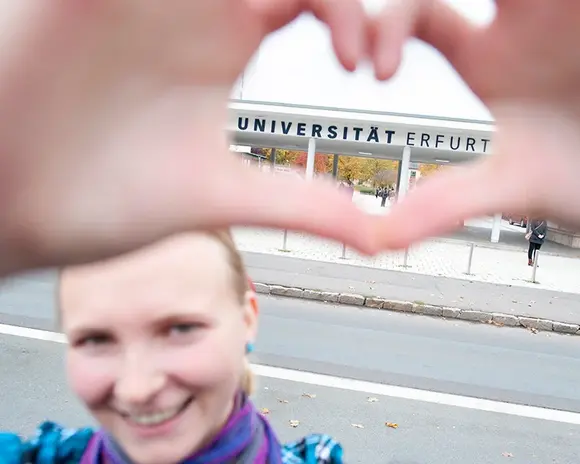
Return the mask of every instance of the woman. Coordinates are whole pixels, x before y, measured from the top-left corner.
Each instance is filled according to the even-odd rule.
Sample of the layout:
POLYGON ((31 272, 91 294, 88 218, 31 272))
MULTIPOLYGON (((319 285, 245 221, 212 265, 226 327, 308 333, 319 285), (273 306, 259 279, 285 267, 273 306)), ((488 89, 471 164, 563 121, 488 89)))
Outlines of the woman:
POLYGON ((61 323, 69 342, 67 350, 67 372, 72 389, 100 424, 100 429, 66 430, 53 423, 44 423, 33 440, 24 442, 14 434, 0 435, 0 462, 7 464, 33 463, 38 464, 225 464, 229 463, 258 464, 342 463, 342 447, 327 436, 313 435, 289 445, 281 446, 272 428, 248 398, 252 388, 252 377, 247 359, 256 337, 258 311, 256 299, 239 254, 228 232, 186 234, 171 238, 131 254, 97 263, 66 269, 61 274, 58 294, 61 323))
POLYGON ((547 231, 547 225, 545 220, 534 220, 531 224, 531 228, 527 235, 529 240, 528 257, 528 265, 533 266, 537 251, 540 249, 545 240, 546 235, 547 231))

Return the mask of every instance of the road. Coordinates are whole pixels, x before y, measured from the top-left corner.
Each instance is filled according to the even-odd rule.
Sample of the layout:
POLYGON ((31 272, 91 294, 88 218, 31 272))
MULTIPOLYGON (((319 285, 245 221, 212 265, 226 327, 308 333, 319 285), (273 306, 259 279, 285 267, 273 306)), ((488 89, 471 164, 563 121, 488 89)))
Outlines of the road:
MULTIPOLYGON (((580 413, 580 353, 578 338, 419 317, 267 297, 261 300, 261 326, 254 361, 261 373, 255 400, 258 406, 269 410, 268 415, 284 441, 309 432, 327 432, 343 442, 348 463, 413 464, 575 463, 580 454, 580 416, 571 415, 563 421, 557 421, 559 410, 580 413), (406 389, 397 390, 385 385, 417 388, 414 400, 404 398, 406 389), (476 398, 495 400, 491 407, 483 406, 476 398), (528 417, 539 412, 526 406, 549 408, 539 411, 540 420, 528 417), (290 420, 300 421, 296 429, 290 426, 290 420), (449 393, 447 398, 431 392, 449 393), (397 424, 398 428, 386 427, 387 423, 397 424), (518 409, 513 404, 528 405, 518 409), (280 371, 267 366, 288 369, 280 371)), ((67 390, 62 361, 64 348, 62 344, 9 335, 0 335, 0 389, 9 394, 0 396, 0 428, 28 434, 39 421, 48 418, 74 426, 90 424, 90 418, 67 390)), ((45 328, 54 327, 51 275, 41 274, 8 284, 0 300, 0 322, 45 328)))

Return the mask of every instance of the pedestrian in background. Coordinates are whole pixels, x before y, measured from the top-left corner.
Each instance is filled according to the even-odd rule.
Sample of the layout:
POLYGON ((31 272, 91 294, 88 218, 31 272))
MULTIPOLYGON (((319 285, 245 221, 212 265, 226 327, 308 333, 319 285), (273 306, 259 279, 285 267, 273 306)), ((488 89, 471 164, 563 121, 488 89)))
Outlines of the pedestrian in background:
POLYGON ((536 254, 543 244, 544 243, 547 231, 547 224, 545 220, 533 220, 531 224, 530 232, 525 235, 529 242, 528 255, 528 265, 533 266, 534 261, 536 258, 536 254))

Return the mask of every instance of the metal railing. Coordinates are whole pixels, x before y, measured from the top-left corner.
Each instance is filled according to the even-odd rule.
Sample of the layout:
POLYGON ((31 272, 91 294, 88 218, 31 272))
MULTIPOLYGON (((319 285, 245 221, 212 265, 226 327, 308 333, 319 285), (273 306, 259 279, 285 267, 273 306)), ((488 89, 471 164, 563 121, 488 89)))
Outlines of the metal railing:
POLYGON ((532 271, 532 280, 531 278, 532 283, 538 283, 536 279, 537 268, 538 266, 538 262, 540 251, 537 249, 536 248, 534 255, 532 271))
POLYGON ((280 250, 280 251, 285 252, 290 252, 290 251, 287 246, 288 238, 288 230, 286 229, 284 229, 283 236, 283 244, 281 249, 280 250))
MULTIPOLYGON (((479 247, 475 243, 471 242, 466 245, 467 251, 467 260, 464 274, 470 276, 477 275, 473 272, 474 262, 474 258, 477 254, 475 250, 479 247)), ((540 251, 536 250, 534 255, 531 276, 529 282, 534 283, 538 283, 537 276, 538 263, 540 251)), ((403 263, 397 267, 408 269, 412 269, 413 267, 412 259, 409 248, 405 248, 403 256, 403 263)), ((283 230, 282 247, 279 251, 288 253, 292 251, 288 247, 288 230, 283 230)), ((347 251, 347 247, 345 243, 342 243, 339 259, 344 260, 348 260, 347 251)), ((480 248, 486 248, 485 246, 480 248)))

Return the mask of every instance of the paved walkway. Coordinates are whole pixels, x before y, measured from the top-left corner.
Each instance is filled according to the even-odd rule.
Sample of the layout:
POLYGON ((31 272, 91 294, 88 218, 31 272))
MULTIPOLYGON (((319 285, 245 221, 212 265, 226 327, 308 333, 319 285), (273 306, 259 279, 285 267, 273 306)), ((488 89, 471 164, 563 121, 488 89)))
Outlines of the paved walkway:
POLYGON ((294 258, 269 254, 247 252, 243 254, 251 277, 258 282, 332 292, 374 295, 390 299, 492 312, 496 312, 547 319, 571 323, 580 323, 580 293, 565 293, 518 286, 513 286, 403 272, 327 262, 294 258))
MULTIPOLYGON (((284 232, 279 230, 251 228, 238 228, 234 230, 234 237, 240 249, 246 251, 335 263, 344 263, 385 270, 393 270, 459 279, 575 293, 580 293, 580 259, 576 257, 580 251, 553 244, 546 245, 546 252, 541 254, 536 276, 536 283, 532 283, 532 268, 527 265, 526 245, 523 228, 503 224, 503 233, 513 241, 513 237, 521 237, 521 245, 503 244, 495 246, 486 241, 485 226, 488 219, 469 221, 468 227, 451 238, 427 241, 410 249, 407 258, 408 267, 404 267, 405 257, 403 252, 386 253, 373 257, 361 256, 351 250, 346 250, 346 259, 342 259, 343 248, 341 244, 300 233, 288 232, 286 246, 287 251, 283 251, 284 243, 284 232), (466 275, 468 265, 471 243, 475 244, 470 275, 466 275), (480 239, 470 242, 461 239, 461 235, 480 239)), ((354 202, 370 202, 377 201, 375 206, 362 205, 365 209, 380 213, 387 209, 380 207, 378 200, 371 196, 356 196, 354 202)))

